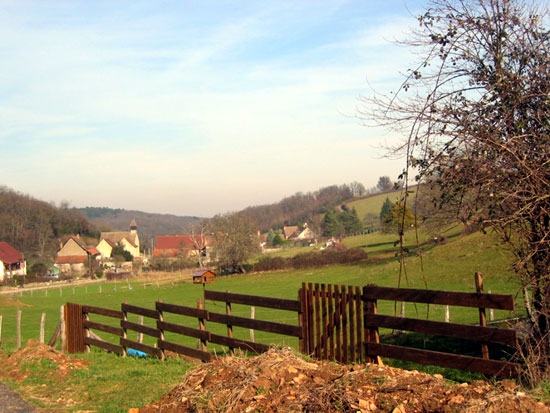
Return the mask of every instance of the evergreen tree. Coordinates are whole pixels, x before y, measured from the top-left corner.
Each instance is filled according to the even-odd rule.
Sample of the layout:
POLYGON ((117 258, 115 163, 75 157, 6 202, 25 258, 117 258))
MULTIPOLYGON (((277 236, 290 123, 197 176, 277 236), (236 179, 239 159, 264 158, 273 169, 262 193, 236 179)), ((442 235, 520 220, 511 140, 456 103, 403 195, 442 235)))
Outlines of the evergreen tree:
POLYGON ((387 196, 383 204, 380 213, 380 224, 384 232, 392 232, 393 215, 394 205, 389 199, 387 196))

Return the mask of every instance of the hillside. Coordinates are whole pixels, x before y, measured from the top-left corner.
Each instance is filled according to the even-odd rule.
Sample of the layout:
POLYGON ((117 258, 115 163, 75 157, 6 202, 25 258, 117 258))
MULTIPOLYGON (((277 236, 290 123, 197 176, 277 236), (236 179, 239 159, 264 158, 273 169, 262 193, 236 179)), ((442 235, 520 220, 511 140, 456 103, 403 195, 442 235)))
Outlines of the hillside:
POLYGON ((192 229, 193 225, 199 224, 204 218, 188 216, 179 216, 168 214, 160 214, 131 210, 119 209, 115 209, 104 207, 87 207, 79 209, 86 217, 100 229, 111 229, 123 231, 128 230, 131 220, 135 219, 137 224, 142 245, 150 245, 150 240, 158 235, 167 235, 184 234, 189 233, 192 229))

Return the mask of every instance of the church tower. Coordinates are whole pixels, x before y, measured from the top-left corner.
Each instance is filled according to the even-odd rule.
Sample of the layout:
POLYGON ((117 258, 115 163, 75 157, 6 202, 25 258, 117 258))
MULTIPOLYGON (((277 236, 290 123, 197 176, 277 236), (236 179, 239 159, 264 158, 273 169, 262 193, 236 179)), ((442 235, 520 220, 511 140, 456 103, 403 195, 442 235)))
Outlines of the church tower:
POLYGON ((130 232, 133 234, 137 234, 137 225, 135 219, 132 219, 132 220, 130 224, 130 232))

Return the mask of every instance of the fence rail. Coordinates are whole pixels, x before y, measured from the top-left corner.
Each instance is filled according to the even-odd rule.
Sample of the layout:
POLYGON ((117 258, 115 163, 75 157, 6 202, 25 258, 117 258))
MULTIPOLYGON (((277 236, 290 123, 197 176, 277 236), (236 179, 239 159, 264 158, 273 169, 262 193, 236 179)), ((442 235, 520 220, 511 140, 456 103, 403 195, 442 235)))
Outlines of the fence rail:
POLYGON ((517 376, 519 364, 490 359, 487 344, 496 343, 513 347, 516 343, 515 330, 486 327, 485 308, 513 310, 513 296, 483 293, 481 274, 476 274, 476 293, 419 290, 381 287, 371 285, 362 287, 303 283, 296 300, 235 294, 230 292, 204 291, 204 299, 225 303, 225 314, 204 309, 203 300, 199 299, 196 308, 156 301, 153 309, 123 303, 119 310, 67 303, 66 319, 68 328, 68 352, 77 352, 95 346, 124 355, 130 347, 164 359, 166 350, 208 362, 213 357, 208 350, 208 343, 227 346, 230 352, 237 348, 258 353, 269 350, 268 345, 250 340, 233 337, 233 327, 240 327, 298 338, 301 352, 317 359, 332 360, 344 363, 357 362, 380 362, 380 356, 509 377, 517 376), (378 300, 459 306, 479 308, 480 326, 435 321, 378 314, 378 300), (480 342, 482 357, 476 357, 380 343, 380 328, 470 340, 480 342), (289 311, 297 315, 298 325, 231 315, 231 304, 255 306, 289 311), (198 320, 196 328, 163 320, 166 313, 198 320), (198 340, 195 348, 165 339, 166 332, 192 338, 198 340), (128 330, 157 339, 154 346, 127 338, 128 330), (119 327, 89 320, 89 313, 119 319, 119 327), (102 331, 119 337, 119 343, 108 343, 90 330, 102 331), (215 334, 207 330, 207 323, 226 325, 227 335, 215 334), (128 313, 140 316, 140 323, 128 321, 128 313), (151 318, 155 327, 143 325, 143 317, 151 318))

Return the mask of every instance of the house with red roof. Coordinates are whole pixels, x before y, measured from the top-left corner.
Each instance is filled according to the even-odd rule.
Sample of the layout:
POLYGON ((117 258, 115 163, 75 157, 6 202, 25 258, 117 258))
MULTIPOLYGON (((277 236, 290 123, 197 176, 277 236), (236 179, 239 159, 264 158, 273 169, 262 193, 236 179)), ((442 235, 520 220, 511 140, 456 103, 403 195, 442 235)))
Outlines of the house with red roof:
POLYGON ((22 253, 17 250, 8 243, 6 242, 0 242, 0 281, 2 281, 7 277, 11 277, 15 275, 26 275, 26 261, 22 253))
POLYGON ((202 234, 198 235, 184 235, 162 236, 156 236, 156 245, 153 252, 153 257, 166 257, 170 258, 196 256, 202 253, 202 256, 206 256, 207 246, 208 248, 208 240, 206 236, 202 234))

